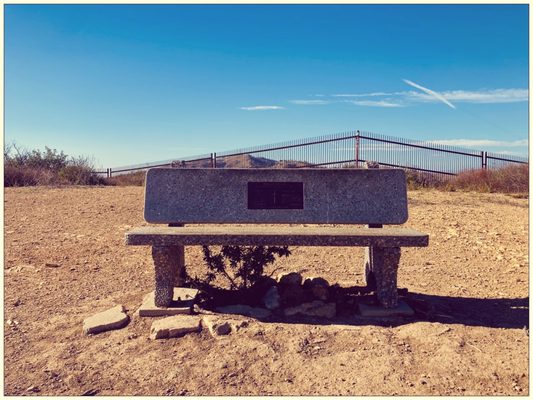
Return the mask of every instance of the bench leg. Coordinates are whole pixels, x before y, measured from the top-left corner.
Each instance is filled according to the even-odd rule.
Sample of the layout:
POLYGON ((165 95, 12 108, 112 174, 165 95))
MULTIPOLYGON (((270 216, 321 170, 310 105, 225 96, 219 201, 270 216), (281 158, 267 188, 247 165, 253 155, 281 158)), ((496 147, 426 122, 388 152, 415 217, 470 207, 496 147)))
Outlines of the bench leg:
POLYGON ((183 246, 152 246, 152 256, 155 268, 155 305, 158 307, 169 307, 173 298, 173 292, 176 281, 179 277, 180 270, 183 270, 183 259, 184 251, 183 246))
POLYGON ((371 268, 372 274, 375 279, 376 291, 377 297, 382 306, 386 308, 394 308, 398 305, 397 282, 397 274, 401 252, 399 247, 382 248, 372 247, 370 251, 371 268))

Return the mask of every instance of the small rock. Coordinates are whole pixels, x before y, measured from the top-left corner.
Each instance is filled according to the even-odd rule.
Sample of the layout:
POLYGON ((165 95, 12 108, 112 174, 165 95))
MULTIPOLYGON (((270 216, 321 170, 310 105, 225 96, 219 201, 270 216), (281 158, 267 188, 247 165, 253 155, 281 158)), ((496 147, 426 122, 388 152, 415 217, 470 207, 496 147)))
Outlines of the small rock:
POLYGON ((202 319, 202 324, 207 327, 212 336, 215 337, 223 335, 227 335, 231 333, 232 329, 232 324, 228 321, 224 321, 220 318, 216 316, 204 316, 202 319))
POLYGON ((220 316, 211 316, 213 315, 203 317, 202 324, 207 327, 213 337, 227 335, 233 332, 239 331, 240 329, 248 326, 248 320, 226 319, 220 316))
POLYGON ((150 339, 161 339, 177 337, 192 332, 197 332, 201 330, 201 320, 199 316, 181 315, 169 317, 163 319, 154 321, 152 324, 150 332, 150 339))
POLYGON ((325 279, 318 277, 314 278, 308 278, 304 281, 303 286, 306 291, 310 292, 313 298, 320 300, 326 301, 329 296, 329 283, 325 279))
POLYGON ((239 304, 235 305, 231 305, 217 308, 216 310, 221 313, 228 314, 234 314, 245 315, 257 319, 262 319, 267 318, 272 314, 269 310, 262 308, 257 307, 253 307, 246 305, 242 305, 239 304))
POLYGON ((45 263, 46 268, 47 267, 54 268, 59 268, 60 266, 60 264, 54 263, 45 263))
POLYGON ((283 273, 279 275, 277 280, 280 285, 285 285, 296 286, 301 285, 302 281, 302 277, 300 273, 296 272, 292 272, 288 273, 283 273))
POLYGON ((272 286, 266 293, 262 300, 263 303, 265 307, 269 310, 273 310, 279 307, 280 305, 280 297, 278 289, 276 286, 272 286))
POLYGON ((303 303, 300 305, 293 307, 286 308, 284 311, 285 316, 291 316, 299 314, 301 315, 315 317, 333 318, 336 314, 336 303, 325 303, 319 300, 314 301, 309 303, 303 303))
POLYGON ((94 396, 100 391, 97 389, 90 389, 86 391, 81 395, 84 396, 94 396))
POLYGON ((298 285, 280 285, 279 292, 280 299, 280 303, 285 306, 293 306, 302 303, 305 299, 305 292, 302 286, 298 285))
POLYGON ((32 386, 29 387, 25 390, 28 392, 40 392, 40 389, 37 387, 32 385, 32 386))
POLYGON ((9 326, 13 325, 13 321, 10 319, 9 318, 6 322, 8 326, 9 324, 9 326))
POLYGON ((13 302, 13 306, 17 307, 22 304, 21 300, 20 299, 16 299, 14 303, 13 302))
POLYGON ((87 318, 83 322, 83 333, 87 335, 124 327, 129 321, 129 317, 125 314, 123 305, 117 305, 117 306, 87 318))

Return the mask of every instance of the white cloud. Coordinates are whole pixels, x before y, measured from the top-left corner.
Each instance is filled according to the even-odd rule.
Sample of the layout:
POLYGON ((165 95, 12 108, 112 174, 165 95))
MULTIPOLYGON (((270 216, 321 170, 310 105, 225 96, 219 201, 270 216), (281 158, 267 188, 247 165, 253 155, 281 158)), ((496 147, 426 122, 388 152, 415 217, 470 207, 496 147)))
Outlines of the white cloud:
POLYGON ((252 106, 244 107, 240 107, 241 110, 252 111, 256 111, 273 110, 277 110, 284 109, 284 107, 280 106, 275 106, 277 105, 271 106, 264 105, 261 105, 257 106, 252 106))
MULTIPOLYGON (((507 103, 528 101, 528 96, 529 94, 528 89, 508 88, 510 89, 494 89, 474 91, 456 90, 446 91, 439 93, 446 99, 458 102, 481 103, 507 103)), ((415 92, 411 92, 409 96, 427 101, 435 101, 430 95, 415 92)))
POLYGON ((528 141, 527 139, 512 141, 504 141, 488 140, 480 139, 482 140, 466 139, 451 139, 449 140, 435 140, 428 142, 430 143, 448 145, 452 146, 469 147, 521 147, 528 146, 528 141))
POLYGON ((387 96, 396 95, 401 93, 403 92, 393 92, 389 93, 385 92, 374 92, 370 93, 352 94, 334 94, 330 96, 335 97, 368 97, 383 96, 387 96))
POLYGON ((422 92, 411 90, 406 91, 384 92, 352 93, 340 93, 328 95, 329 96, 315 94, 310 97, 322 97, 319 99, 307 99, 291 100, 290 103, 301 105, 322 105, 334 103, 350 102, 354 104, 363 106, 386 107, 404 107, 415 103, 432 102, 442 102, 454 109, 456 106, 450 102, 458 103, 495 104, 521 102, 528 101, 529 92, 528 89, 518 88, 506 88, 470 90, 454 90, 442 91, 438 93, 408 80, 404 79, 404 82, 414 87, 418 88, 422 92), (375 99, 381 97, 382 100, 375 99))
POLYGON ((290 102, 294 104, 301 105, 320 105, 329 104, 330 102, 331 101, 323 100, 291 100, 290 102))
POLYGON ((403 107, 403 105, 398 103, 391 102, 386 100, 375 101, 371 100, 361 100, 359 101, 353 100, 351 101, 347 101, 345 102, 351 103, 355 105, 361 106, 380 107, 384 107, 388 108, 395 107, 403 107))
POLYGON ((407 84, 416 88, 437 99, 454 109, 456 109, 456 106, 455 106, 440 94, 430 89, 426 88, 411 81, 406 79, 402 80, 407 84))

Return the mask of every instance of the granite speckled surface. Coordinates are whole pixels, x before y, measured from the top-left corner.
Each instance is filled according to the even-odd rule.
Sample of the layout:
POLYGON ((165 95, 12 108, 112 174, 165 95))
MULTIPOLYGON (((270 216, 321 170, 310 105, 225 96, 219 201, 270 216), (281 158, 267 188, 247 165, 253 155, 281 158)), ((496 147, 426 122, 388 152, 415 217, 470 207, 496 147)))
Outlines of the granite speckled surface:
POLYGON ((305 227, 298 226, 290 227, 279 226, 271 227, 245 226, 215 226, 206 225, 198 227, 143 227, 135 229, 126 233, 126 245, 172 246, 177 245, 285 245, 318 246, 366 246, 389 247, 424 247, 428 245, 428 235, 409 228, 376 228, 338 227, 325 227, 321 226, 305 227))
POLYGON ((317 168, 301 169, 190 169, 154 168, 147 172, 144 216, 146 221, 152 223, 248 223, 253 224, 268 223, 385 224, 402 224, 408 219, 405 171, 398 169, 323 169, 317 168), (248 182, 303 182, 303 209, 248 209, 248 182))

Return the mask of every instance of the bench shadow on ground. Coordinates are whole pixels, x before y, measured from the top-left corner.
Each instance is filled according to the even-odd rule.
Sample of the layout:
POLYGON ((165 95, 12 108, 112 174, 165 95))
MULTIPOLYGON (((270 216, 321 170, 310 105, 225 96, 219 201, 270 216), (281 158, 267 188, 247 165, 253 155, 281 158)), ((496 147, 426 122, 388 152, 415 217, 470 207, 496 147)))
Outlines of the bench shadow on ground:
POLYGON ((518 329, 529 328, 529 298, 514 298, 510 299, 504 298, 495 299, 442 296, 411 292, 404 296, 399 297, 412 307, 416 314, 411 317, 381 318, 365 318, 355 315, 345 316, 341 315, 329 323, 338 324, 359 325, 398 326, 420 321, 435 322, 446 324, 457 324, 493 328, 509 328, 518 329))
MULTIPOLYGON (((529 298, 475 298, 432 295, 410 292, 400 296, 400 300, 411 306, 415 312, 415 316, 377 317, 362 317, 356 311, 356 307, 344 307, 338 308, 337 316, 333 319, 299 316, 287 317, 275 314, 267 318, 258 320, 262 322, 267 322, 290 324, 339 325, 364 326, 372 325, 379 326, 400 326, 422 321, 492 328, 498 328, 529 329, 529 298)), ((363 296, 358 301, 365 302, 372 296, 363 296)))

